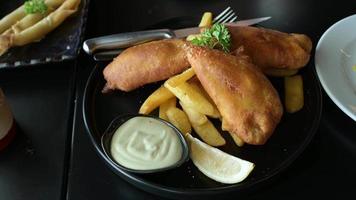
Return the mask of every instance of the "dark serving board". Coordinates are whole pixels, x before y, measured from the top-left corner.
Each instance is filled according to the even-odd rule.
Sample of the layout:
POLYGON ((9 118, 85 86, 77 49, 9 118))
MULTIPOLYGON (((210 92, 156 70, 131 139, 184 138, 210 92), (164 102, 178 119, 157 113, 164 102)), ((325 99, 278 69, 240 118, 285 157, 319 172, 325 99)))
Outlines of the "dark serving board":
MULTIPOLYGON (((18 67, 41 64, 53 62, 58 62, 66 60, 70 60, 76 58, 79 52, 82 39, 85 27, 88 9, 89 0, 81 0, 78 10, 75 14, 66 19, 61 25, 51 32, 38 42, 31 43, 23 46, 11 48, 4 54, 0 58, 0 69, 5 68, 11 68, 18 67)), ((9 1, 2 1, 0 8, 0 19, 11 12, 22 4, 25 0, 13 0, 9 1)))

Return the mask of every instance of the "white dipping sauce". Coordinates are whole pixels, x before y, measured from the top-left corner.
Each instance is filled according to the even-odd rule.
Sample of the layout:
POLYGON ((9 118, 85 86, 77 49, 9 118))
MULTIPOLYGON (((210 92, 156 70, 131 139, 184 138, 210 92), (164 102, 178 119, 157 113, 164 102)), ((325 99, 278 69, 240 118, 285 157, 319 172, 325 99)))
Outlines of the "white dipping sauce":
POLYGON ((147 170, 158 169, 168 167, 178 162, 182 158, 183 148, 179 138, 173 129, 163 122, 153 118, 147 117, 135 117, 130 119, 119 127, 114 134, 111 141, 111 154, 116 162, 128 168, 138 170, 147 170))

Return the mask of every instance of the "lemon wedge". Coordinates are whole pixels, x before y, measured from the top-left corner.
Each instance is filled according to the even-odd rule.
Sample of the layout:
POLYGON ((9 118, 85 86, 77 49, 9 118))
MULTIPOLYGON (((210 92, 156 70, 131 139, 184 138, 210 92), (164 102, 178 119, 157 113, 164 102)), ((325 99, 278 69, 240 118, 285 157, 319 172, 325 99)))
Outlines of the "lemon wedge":
POLYGON ((204 174, 215 181, 228 184, 232 184, 240 182, 244 180, 248 176, 255 166, 254 163, 238 158, 228 154, 216 148, 210 146, 202 142, 198 139, 193 137, 189 134, 186 135, 190 148, 190 157, 196 167, 204 174))

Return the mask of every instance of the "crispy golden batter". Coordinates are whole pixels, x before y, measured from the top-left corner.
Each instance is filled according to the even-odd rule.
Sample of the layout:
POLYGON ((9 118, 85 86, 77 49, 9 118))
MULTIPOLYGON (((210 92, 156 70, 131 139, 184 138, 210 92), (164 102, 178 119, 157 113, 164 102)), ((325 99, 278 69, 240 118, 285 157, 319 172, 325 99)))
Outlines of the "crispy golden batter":
POLYGON ((232 49, 235 50, 235 54, 245 54, 251 57, 253 62, 263 70, 270 68, 276 68, 297 69, 303 67, 308 63, 312 46, 312 42, 306 35, 300 34, 289 34, 273 30, 253 27, 228 27, 231 34, 233 44, 232 49))
POLYGON ((169 39, 165 40, 155 41, 135 46, 127 49, 111 62, 104 70, 103 74, 107 82, 105 90, 108 89, 119 89, 125 91, 130 91, 146 84, 166 79, 174 75, 183 71, 188 68, 189 64, 186 58, 185 52, 183 48, 185 41, 177 39, 169 39))
POLYGON ((247 143, 257 145, 263 145, 273 132, 276 126, 280 121, 283 111, 282 105, 277 92, 267 78, 263 74, 259 68, 249 62, 244 55, 236 57, 216 50, 212 50, 190 45, 188 49, 187 57, 202 85, 217 106, 222 116, 222 128, 234 134, 236 134, 247 143))

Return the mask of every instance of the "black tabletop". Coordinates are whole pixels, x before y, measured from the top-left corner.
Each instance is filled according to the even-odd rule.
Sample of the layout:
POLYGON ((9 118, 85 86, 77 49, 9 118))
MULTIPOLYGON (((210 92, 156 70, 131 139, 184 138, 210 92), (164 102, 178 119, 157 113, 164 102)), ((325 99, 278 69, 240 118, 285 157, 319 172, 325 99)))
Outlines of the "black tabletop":
MULTIPOLYGON (((96 153, 85 129, 82 116, 82 98, 86 80, 95 64, 90 57, 81 54, 76 62, 70 62, 40 66, 23 69, 0 71, 0 85, 4 90, 12 107, 20 130, 15 140, 6 151, 0 153, 0 199, 67 199, 71 200, 112 199, 165 199, 138 189, 117 176, 109 170, 96 153)), ((272 16, 271 20, 264 22, 263 26, 283 31, 305 33, 311 37, 315 46, 323 32, 335 22, 354 13, 356 6, 352 1, 345 0, 339 1, 279 0, 241 0, 237 1, 207 0, 163 0, 141 1, 134 0, 122 2, 112 0, 110 1, 91 1, 86 34, 86 38, 121 32, 140 30, 167 19, 183 16, 199 16, 205 11, 219 12, 228 6, 232 7, 241 19, 266 16, 272 16)), ((310 145, 291 166, 273 179, 243 195, 245 199, 278 198, 299 199, 307 197, 318 198, 322 197, 343 199, 354 195, 354 180, 356 180, 356 123, 339 109, 323 91, 323 111, 319 129, 310 145)), ((229 199, 235 196, 221 196, 221 199, 229 199)))
POLYGON ((71 137, 71 133, 73 109, 74 92, 75 62, 66 62, 59 64, 54 64, 50 66, 41 66, 21 68, 14 70, 4 70, 0 71, 0 86, 3 90, 12 109, 16 123, 17 134, 14 141, 2 152, 0 152, 0 200, 11 200, 34 199, 34 200, 63 199, 65 192, 63 185, 66 183, 70 147, 68 142, 71 137))

